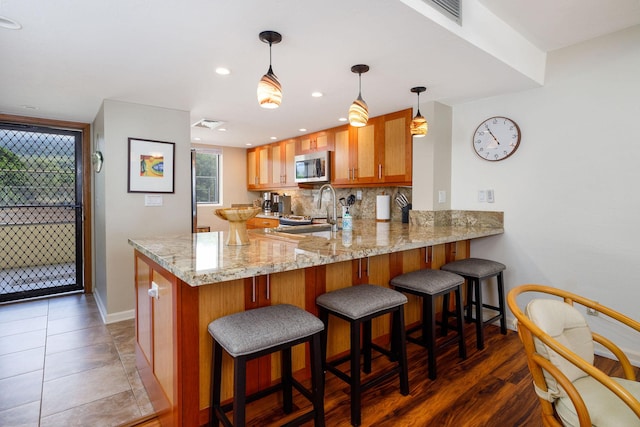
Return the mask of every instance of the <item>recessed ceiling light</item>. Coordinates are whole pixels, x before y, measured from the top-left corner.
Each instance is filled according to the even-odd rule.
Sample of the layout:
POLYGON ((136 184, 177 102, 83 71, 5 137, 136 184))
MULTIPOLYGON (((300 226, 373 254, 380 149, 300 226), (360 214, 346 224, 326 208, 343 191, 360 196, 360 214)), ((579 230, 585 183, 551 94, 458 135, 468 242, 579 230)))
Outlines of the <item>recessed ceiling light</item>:
POLYGON ((270 139, 273 140, 277 140, 277 137, 275 136, 271 136, 270 139))
POLYGON ((318 91, 311 93, 312 97, 316 97, 316 98, 324 96, 323 95, 323 93, 318 91))
POLYGON ((196 141, 200 141, 202 139, 199 137, 194 137, 193 139, 196 141))
POLYGON ((220 75, 229 75, 230 73, 230 69, 223 67, 220 67, 216 68, 215 72, 220 75))
POLYGON ((21 105, 21 108, 31 110, 37 110, 38 108, 38 107, 30 105, 21 105))
POLYGON ((22 28, 22 25, 15 21, 9 18, 2 16, 0 16, 0 28, 2 28, 14 30, 18 30, 22 28))
POLYGON ((218 131, 222 132, 226 132, 228 130, 225 128, 219 128, 218 131))
POLYGON ((248 146, 252 146, 252 143, 247 143, 244 145, 248 146))
POLYGON ((308 130, 305 128, 304 128, 297 129, 301 132, 305 132, 308 130))
POLYGON ((340 122, 346 122, 347 120, 347 118, 341 117, 338 119, 340 122))

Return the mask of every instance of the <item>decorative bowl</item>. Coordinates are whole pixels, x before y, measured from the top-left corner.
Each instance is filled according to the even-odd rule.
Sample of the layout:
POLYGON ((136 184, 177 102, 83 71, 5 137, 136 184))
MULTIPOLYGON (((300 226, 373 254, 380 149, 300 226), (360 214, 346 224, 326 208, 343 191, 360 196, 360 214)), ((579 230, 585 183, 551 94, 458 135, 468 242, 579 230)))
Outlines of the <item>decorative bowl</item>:
POLYGON ((236 207, 234 208, 223 208, 215 210, 215 215, 224 220, 229 221, 229 229, 228 238, 226 244, 229 245, 244 245, 249 244, 249 239, 246 227, 246 222, 257 215, 261 210, 261 208, 255 207, 236 207))

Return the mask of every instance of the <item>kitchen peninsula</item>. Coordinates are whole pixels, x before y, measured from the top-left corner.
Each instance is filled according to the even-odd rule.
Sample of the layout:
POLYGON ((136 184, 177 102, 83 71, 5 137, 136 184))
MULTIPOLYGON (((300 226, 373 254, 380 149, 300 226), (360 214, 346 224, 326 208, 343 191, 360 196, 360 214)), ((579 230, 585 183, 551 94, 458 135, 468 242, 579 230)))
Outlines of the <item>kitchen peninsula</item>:
MULTIPOLYGON (((352 231, 289 234, 266 229, 249 230, 250 244, 241 246, 225 246, 226 232, 217 232, 134 239, 129 241, 135 250, 136 316, 136 348, 138 368, 163 425, 185 426, 204 425, 208 417, 211 357, 211 341, 207 329, 208 323, 221 316, 266 305, 289 303, 316 314, 315 298, 325 292, 362 283, 370 283, 387 286, 392 277, 422 268, 438 268, 447 262, 469 257, 471 240, 503 233, 503 217, 501 212, 467 212, 451 211, 428 223, 415 211, 410 224, 356 220, 352 231)), ((264 388, 279 377, 279 354, 273 354, 252 362, 247 375, 249 393, 264 388)), ((348 326, 338 321, 331 329, 327 350, 328 358, 348 351, 348 326)), ((297 376, 304 378, 308 375, 306 349, 299 345, 293 352, 293 366, 297 376)), ((389 319, 381 318, 372 326, 374 338, 383 343, 388 339, 389 319)), ((420 319, 420 303, 411 297, 406 309, 407 325, 420 319)), ((222 361, 225 374, 223 399, 231 398, 231 366, 228 358, 222 361)))

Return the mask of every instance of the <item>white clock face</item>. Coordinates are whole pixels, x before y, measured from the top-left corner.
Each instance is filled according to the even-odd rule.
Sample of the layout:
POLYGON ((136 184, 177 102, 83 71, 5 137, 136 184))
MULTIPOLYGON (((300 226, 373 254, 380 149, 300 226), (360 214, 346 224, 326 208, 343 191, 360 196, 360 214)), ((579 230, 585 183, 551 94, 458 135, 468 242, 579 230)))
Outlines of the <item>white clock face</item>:
POLYGON ((499 161, 508 157, 514 153, 518 147, 520 142, 520 130, 517 124, 513 121, 504 117, 492 117, 481 123, 477 128, 473 136, 473 147, 476 153, 482 158, 489 161, 499 161))

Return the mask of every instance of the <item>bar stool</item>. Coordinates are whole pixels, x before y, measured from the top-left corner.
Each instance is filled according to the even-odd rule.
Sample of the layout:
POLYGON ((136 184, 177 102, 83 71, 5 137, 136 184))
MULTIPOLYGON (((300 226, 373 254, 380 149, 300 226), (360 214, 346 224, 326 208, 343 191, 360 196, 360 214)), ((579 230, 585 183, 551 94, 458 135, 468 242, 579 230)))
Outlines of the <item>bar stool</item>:
POLYGON ((504 290, 503 279, 503 272, 507 267, 503 264, 495 261, 477 258, 470 258, 444 264, 440 269, 458 274, 467 280, 467 310, 466 317, 467 321, 476 323, 477 349, 484 349, 484 326, 500 319, 501 334, 506 334, 506 324, 504 290), (483 303, 481 281, 495 276, 497 277, 498 295, 498 306, 483 303), (487 319, 483 319, 483 308, 487 308, 498 312, 492 317, 487 319), (475 306, 475 316, 474 318, 472 312, 475 306))
POLYGON ((457 340, 459 351, 459 355, 462 359, 466 359, 466 349, 464 336, 462 292, 462 286, 464 278, 456 274, 445 271, 428 269, 423 269, 397 276, 389 282, 396 290, 421 297, 423 307, 421 324, 407 330, 407 340, 418 344, 426 348, 428 352, 428 375, 431 380, 436 380, 436 297, 443 296, 443 306, 441 327, 442 335, 446 335, 448 327, 449 303, 449 296, 451 292, 455 292, 455 311, 457 335, 440 343, 441 347, 457 340), (410 334, 418 330, 422 330, 422 336, 418 338, 411 337, 410 334))
POLYGON ((319 316, 325 326, 323 334, 323 358, 325 370, 329 371, 350 385, 351 399, 351 424, 358 427, 361 423, 361 392, 398 373, 401 394, 406 396, 409 392, 403 306, 407 301, 406 295, 385 287, 368 284, 361 284, 326 293, 317 297, 316 302, 319 309, 319 316), (350 355, 326 363, 327 329, 330 314, 350 323, 350 355), (371 319, 392 312, 391 351, 372 343, 371 319), (398 362, 394 368, 364 382, 361 381, 360 366, 361 351, 364 357, 363 372, 371 373, 371 352, 372 348, 398 362), (350 361, 350 376, 336 367, 348 360, 350 361), (362 326, 362 351, 360 345, 360 334, 362 326))
POLYGON ((321 337, 324 325, 317 317, 297 307, 285 303, 241 312, 213 320, 208 326, 208 330, 213 338, 213 348, 211 377, 210 426, 218 426, 220 421, 226 426, 232 425, 225 413, 233 408, 233 426, 240 427, 245 425, 245 404, 254 401, 279 390, 283 390, 283 407, 285 413, 291 413, 293 408, 292 397, 292 385, 313 404, 312 409, 294 419, 290 423, 302 423, 313 419, 316 427, 324 427, 324 378, 322 370, 321 337), (249 360, 278 351, 281 351, 281 382, 257 393, 246 396, 246 364, 249 360), (311 390, 307 389, 292 377, 291 356, 291 347, 304 342, 310 342, 311 378, 311 390), (222 354, 223 349, 234 359, 234 370, 233 403, 221 406, 222 354))

